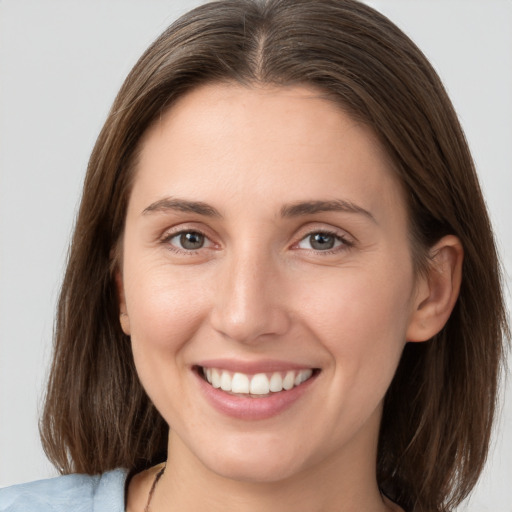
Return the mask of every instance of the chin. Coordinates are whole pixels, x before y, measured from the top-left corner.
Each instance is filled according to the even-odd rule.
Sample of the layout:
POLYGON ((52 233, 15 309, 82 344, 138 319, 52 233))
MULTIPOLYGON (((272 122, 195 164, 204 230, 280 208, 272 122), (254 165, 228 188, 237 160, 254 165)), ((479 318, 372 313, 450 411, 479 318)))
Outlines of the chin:
POLYGON ((237 481, 256 483, 271 483, 286 480, 303 471, 307 462, 303 450, 299 448, 300 443, 286 444, 281 436, 277 444, 261 438, 255 439, 252 435, 252 439, 241 440, 243 439, 232 440, 225 444, 217 444, 215 450, 206 450, 202 453, 195 453, 204 467, 221 477, 237 481))
POLYGON ((211 465, 207 468, 221 477, 236 481, 257 484, 268 484, 281 482, 288 479, 301 472, 302 469, 301 464, 291 464, 286 462, 271 460, 269 456, 266 461, 241 459, 233 460, 227 458, 211 465))

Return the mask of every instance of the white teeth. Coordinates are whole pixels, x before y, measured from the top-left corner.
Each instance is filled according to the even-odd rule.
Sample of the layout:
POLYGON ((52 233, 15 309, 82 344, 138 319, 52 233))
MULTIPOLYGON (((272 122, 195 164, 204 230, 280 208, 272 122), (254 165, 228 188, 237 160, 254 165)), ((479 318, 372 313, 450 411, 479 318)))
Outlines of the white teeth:
POLYGON ((306 381, 307 380, 312 376, 313 372, 313 370, 311 369, 305 369, 307 370, 303 370, 300 372, 301 378, 301 383, 306 381))
MULTIPOLYGON (((214 388, 220 388, 221 386, 221 380, 219 371, 216 369, 211 369, 211 380, 208 380, 211 383, 214 388)), ((208 378, 208 372, 206 376, 208 378)))
POLYGON ((249 379, 247 375, 240 373, 235 373, 232 380, 231 387, 231 391, 234 393, 249 393, 249 379))
POLYGON ((281 374, 277 372, 274 372, 271 377, 269 388, 271 392, 278 392, 282 390, 283 388, 283 380, 281 374))
POLYGON ((285 390, 289 390, 296 386, 300 385, 311 377, 313 373, 313 369, 307 369, 298 371, 288 370, 284 376, 279 372, 275 372, 271 374, 259 373, 252 376, 238 372, 233 373, 215 368, 203 368, 203 374, 207 381, 215 388, 220 388, 224 391, 240 394, 262 395, 266 395, 272 392, 279 392, 285 390))
POLYGON ((220 384, 221 389, 225 391, 231 391, 232 384, 232 380, 231 376, 227 371, 223 371, 221 375, 220 384))
POLYGON ((289 390, 293 388, 294 386, 295 376, 295 372, 289 370, 286 374, 285 378, 283 380, 283 387, 285 390, 289 390))
POLYGON ((255 394, 262 395, 270 393, 270 385, 268 377, 265 374, 261 373, 253 376, 251 380, 250 387, 250 393, 255 394))

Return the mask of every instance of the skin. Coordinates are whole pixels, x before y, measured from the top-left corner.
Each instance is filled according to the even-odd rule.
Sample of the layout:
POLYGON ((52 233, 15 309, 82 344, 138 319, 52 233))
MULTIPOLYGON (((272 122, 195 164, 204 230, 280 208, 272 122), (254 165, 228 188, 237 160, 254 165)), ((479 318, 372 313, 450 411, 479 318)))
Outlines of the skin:
MULTIPOLYGON (((456 237, 445 237, 432 249, 433 269, 429 276, 416 276, 413 269, 405 203, 389 162, 371 131, 357 122, 313 89, 305 87, 246 87, 217 83, 198 88, 179 100, 145 135, 127 213, 118 281, 122 328, 131 338, 136 368, 145 389, 170 427, 168 464, 151 501, 151 510, 270 511, 368 511, 401 510, 380 494, 376 481, 375 464, 382 403, 406 342, 427 340, 443 326, 458 294, 462 250, 456 237), (195 367, 202 361, 219 358, 252 363, 269 359, 318 370, 305 392, 287 409, 269 418, 254 420, 234 418, 215 409, 202 393, 195 367), (290 205, 313 201, 342 201, 352 206, 348 210, 292 211, 290 205), (204 234, 204 245, 195 251, 182 247, 180 232, 204 234), (204 203, 214 211, 182 211, 169 198, 204 203), (312 247, 310 234, 327 233, 336 243, 328 250, 312 247)), ((137 475, 129 485, 128 510, 143 510, 156 469, 137 475)))

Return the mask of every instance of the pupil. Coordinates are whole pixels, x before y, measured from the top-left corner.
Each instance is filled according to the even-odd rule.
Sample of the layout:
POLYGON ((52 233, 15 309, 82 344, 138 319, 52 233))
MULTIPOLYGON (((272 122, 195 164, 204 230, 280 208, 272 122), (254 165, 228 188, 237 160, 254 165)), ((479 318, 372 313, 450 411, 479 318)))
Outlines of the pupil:
POLYGON ((204 236, 199 233, 193 232, 189 232, 181 234, 180 239, 181 246, 185 249, 191 250, 198 249, 202 247, 204 243, 204 236))
POLYGON ((331 235, 321 233, 317 233, 310 236, 310 242, 312 247, 317 250, 325 250, 333 248, 335 240, 333 236, 331 235))

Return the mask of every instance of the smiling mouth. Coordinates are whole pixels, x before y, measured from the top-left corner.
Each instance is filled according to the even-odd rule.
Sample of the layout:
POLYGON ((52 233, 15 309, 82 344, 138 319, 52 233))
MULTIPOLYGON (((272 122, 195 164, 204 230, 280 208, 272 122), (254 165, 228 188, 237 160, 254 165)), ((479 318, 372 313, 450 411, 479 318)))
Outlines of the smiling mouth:
POLYGON ((289 370, 285 372, 280 372, 247 374, 239 372, 232 372, 217 368, 210 368, 198 366, 196 368, 199 375, 214 388, 219 389, 233 395, 248 397, 261 398, 292 389, 299 386, 318 374, 321 370, 313 368, 297 370, 289 370))

